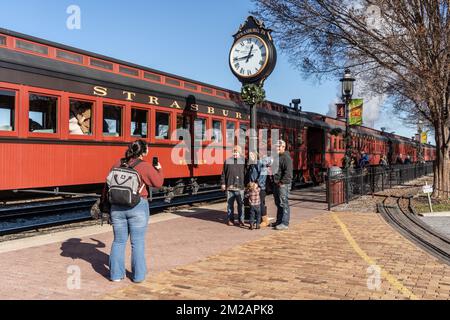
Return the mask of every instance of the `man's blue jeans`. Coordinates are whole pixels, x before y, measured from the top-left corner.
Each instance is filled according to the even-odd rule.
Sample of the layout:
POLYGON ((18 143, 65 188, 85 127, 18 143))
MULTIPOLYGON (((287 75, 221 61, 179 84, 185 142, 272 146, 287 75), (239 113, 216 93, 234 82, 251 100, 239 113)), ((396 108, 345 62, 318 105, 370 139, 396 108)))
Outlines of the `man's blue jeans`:
POLYGON ((290 214, 290 210, 288 198, 291 187, 291 184, 284 184, 280 186, 274 184, 273 194, 275 203, 277 207, 277 217, 276 224, 284 224, 285 226, 289 226, 290 214))
POLYGON ((238 217, 240 222, 244 221, 243 203, 244 195, 244 191, 242 190, 228 190, 227 193, 227 215, 228 221, 234 221, 234 200, 236 200, 238 208, 238 217))
POLYGON ((109 263, 110 269, 110 279, 113 280, 123 279, 125 276, 125 249, 129 234, 131 241, 131 257, 132 279, 135 282, 139 282, 144 281, 147 271, 145 252, 145 238, 149 217, 149 205, 147 200, 142 198, 139 204, 132 209, 113 205, 111 209, 111 217, 114 235, 114 240, 112 245, 109 263))

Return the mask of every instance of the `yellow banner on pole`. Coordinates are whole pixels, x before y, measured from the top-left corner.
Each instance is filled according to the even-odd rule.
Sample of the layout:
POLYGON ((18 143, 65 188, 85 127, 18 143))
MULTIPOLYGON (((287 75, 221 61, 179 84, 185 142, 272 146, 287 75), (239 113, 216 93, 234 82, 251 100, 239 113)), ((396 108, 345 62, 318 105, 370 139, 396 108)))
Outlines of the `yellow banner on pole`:
POLYGON ((427 142, 427 131, 423 131, 422 133, 421 131, 421 142, 422 144, 426 144, 427 142))
POLYGON ((352 125, 362 125, 363 104, 363 99, 352 99, 349 104, 349 124, 352 125))

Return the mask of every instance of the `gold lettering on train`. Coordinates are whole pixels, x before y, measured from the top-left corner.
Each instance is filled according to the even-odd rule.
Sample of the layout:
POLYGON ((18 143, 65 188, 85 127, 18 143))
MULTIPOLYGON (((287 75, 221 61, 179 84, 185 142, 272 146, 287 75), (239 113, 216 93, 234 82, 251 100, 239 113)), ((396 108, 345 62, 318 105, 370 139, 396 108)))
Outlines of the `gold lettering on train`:
POLYGON ((137 96, 136 95, 136 93, 127 91, 123 91, 123 94, 126 94, 127 96, 126 100, 129 101, 133 101, 133 97, 137 96))
POLYGON ((194 111, 198 111, 199 110, 199 106, 196 104, 191 104, 191 110, 194 111))
POLYGON ((241 113, 237 112, 236 113, 236 119, 242 119, 242 117, 241 113))
POLYGON ((149 102, 147 103, 155 105, 159 105, 158 98, 154 96, 149 96, 149 102))
POLYGON ((215 109, 213 107, 209 106, 208 105, 208 109, 207 113, 210 114, 215 114, 215 109))
POLYGON ((223 115, 227 117, 228 117, 229 113, 229 110, 222 110, 223 115))
POLYGON ((181 108, 176 100, 169 106, 172 108, 174 108, 181 109, 181 108))
POLYGON ((102 96, 106 96, 107 95, 107 91, 108 89, 103 87, 97 86, 95 86, 94 89, 94 95, 102 96))

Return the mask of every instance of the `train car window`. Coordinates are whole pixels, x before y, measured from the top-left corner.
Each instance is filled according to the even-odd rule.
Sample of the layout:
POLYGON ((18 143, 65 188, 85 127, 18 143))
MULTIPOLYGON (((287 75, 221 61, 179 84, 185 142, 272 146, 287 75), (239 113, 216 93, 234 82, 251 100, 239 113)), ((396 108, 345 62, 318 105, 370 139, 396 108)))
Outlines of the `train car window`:
POLYGON ((177 117, 177 124, 176 139, 181 140, 189 140, 189 136, 191 127, 191 117, 180 114, 178 114, 177 117))
POLYGON ((288 143, 291 148, 294 146, 294 132, 295 131, 291 130, 289 131, 288 132, 288 143))
POLYGON ((235 123, 230 121, 227 121, 226 124, 226 134, 227 144, 234 144, 235 136, 235 129, 236 131, 235 123))
POLYGON ((122 66, 119 66, 119 72, 125 74, 133 76, 139 76, 139 71, 135 69, 130 68, 122 66))
POLYGON ((30 94, 29 99, 29 132, 52 133, 56 133, 57 123, 57 104, 58 98, 55 97, 45 96, 34 94, 30 94))
POLYGON ((152 73, 144 72, 144 78, 147 79, 154 81, 161 82, 161 76, 157 75, 152 73))
POLYGON ((15 106, 15 92, 13 91, 0 90, 0 131, 13 131, 15 126, 14 120, 15 106))
POLYGON ((222 142, 222 121, 218 120, 214 120, 212 121, 212 125, 213 133, 212 140, 217 143, 222 142))
POLYGON ((247 125, 245 124, 240 124, 239 129, 239 140, 238 144, 241 144, 245 142, 245 140, 247 133, 247 125))
POLYGON ((6 36, 4 36, 0 35, 0 45, 6 45, 6 36))
POLYGON ((216 95, 222 97, 226 98, 224 97, 226 97, 226 93, 221 91, 216 90, 216 95))
POLYGON ((143 138, 146 138, 148 134, 148 116, 147 118, 148 112, 149 111, 140 109, 132 108, 131 111, 131 135, 143 138))
POLYGON ((79 135, 90 135, 92 132, 92 119, 93 103, 91 102, 75 100, 76 99, 70 99, 69 124, 69 133, 79 135))
POLYGON ((83 56, 78 54, 75 54, 70 52, 59 50, 57 50, 56 53, 56 57, 61 59, 79 63, 83 63, 83 56))
POLYGON ((166 77, 165 82, 165 83, 170 85, 179 86, 181 85, 180 81, 178 81, 178 80, 166 77))
POLYGON ((184 83, 184 87, 191 90, 195 90, 195 92, 198 88, 196 85, 186 82, 184 83))
POLYGON ((204 93, 212 94, 213 93, 212 89, 205 87, 201 87, 201 91, 204 93))
POLYGON ((155 123, 156 123, 155 132, 155 138, 158 139, 169 139, 169 135, 170 125, 169 127, 170 121, 170 113, 156 112, 155 123))
POLYGON ((17 39, 16 42, 16 48, 20 48, 21 49, 38 53, 46 55, 48 55, 48 48, 45 46, 39 45, 32 43, 24 41, 17 39))
POLYGON ((199 140, 203 141, 206 140, 206 119, 202 118, 196 118, 194 122, 194 139, 198 141, 199 140))
POLYGON ((121 136, 122 130, 122 107, 108 104, 103 104, 103 136, 117 137, 121 136))
POLYGON ((103 61, 91 58, 90 61, 90 65, 93 66, 100 68, 109 70, 113 70, 113 65, 114 64, 103 61))

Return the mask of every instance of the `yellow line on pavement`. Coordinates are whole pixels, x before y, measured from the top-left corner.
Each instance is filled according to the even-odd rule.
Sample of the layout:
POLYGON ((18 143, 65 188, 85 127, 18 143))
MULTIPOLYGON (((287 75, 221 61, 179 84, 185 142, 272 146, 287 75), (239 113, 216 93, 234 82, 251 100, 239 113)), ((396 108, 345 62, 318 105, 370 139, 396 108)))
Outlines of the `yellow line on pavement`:
POLYGON ((353 238, 346 226, 339 218, 335 213, 330 214, 336 222, 341 228, 344 235, 356 253, 368 264, 373 266, 377 266, 380 268, 382 276, 392 285, 403 294, 409 298, 413 300, 419 299, 413 293, 394 277, 378 265, 377 265, 375 260, 370 257, 361 249, 357 243, 353 238))

